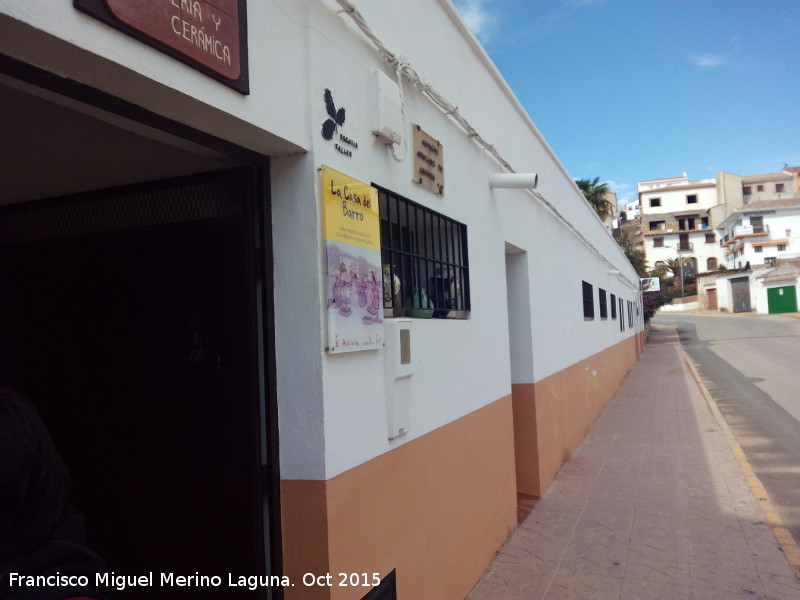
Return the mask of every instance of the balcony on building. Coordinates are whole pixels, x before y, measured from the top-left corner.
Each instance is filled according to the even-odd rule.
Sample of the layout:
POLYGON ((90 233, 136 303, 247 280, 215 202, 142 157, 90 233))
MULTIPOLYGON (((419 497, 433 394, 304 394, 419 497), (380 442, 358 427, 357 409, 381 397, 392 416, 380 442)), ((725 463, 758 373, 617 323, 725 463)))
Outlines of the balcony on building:
POLYGON ((769 225, 750 225, 735 227, 732 233, 723 237, 720 241, 720 246, 724 247, 737 240, 746 237, 756 237, 770 234, 769 233, 769 225))

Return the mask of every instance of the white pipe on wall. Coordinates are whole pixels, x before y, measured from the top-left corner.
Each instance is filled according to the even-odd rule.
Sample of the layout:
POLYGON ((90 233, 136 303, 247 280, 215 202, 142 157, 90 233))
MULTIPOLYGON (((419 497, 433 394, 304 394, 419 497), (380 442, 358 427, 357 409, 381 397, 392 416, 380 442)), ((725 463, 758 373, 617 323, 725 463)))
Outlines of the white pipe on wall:
POLYGON ((489 182, 490 188, 521 189, 519 188, 534 189, 538 186, 538 174, 534 173, 495 173, 489 175, 489 182))

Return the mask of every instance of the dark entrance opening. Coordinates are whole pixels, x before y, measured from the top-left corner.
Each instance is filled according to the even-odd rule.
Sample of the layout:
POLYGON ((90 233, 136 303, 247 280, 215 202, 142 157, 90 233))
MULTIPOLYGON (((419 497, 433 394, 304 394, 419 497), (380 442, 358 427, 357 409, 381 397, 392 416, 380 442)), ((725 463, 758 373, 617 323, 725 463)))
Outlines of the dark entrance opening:
POLYGON ((733 313, 747 312, 751 312, 750 282, 749 277, 731 278, 731 288, 733 299, 733 313))
POLYGON ((195 176, 7 208, 0 211, 0 383, 25 393, 38 407, 75 481, 74 504, 86 516, 89 544, 107 560, 109 570, 121 574, 219 575, 224 581, 223 588, 159 587, 126 590, 120 597, 156 599, 264 597, 245 588, 227 588, 227 575, 265 575, 264 510, 261 470, 263 409, 259 400, 257 281, 253 176, 249 168, 215 174, 195 176))

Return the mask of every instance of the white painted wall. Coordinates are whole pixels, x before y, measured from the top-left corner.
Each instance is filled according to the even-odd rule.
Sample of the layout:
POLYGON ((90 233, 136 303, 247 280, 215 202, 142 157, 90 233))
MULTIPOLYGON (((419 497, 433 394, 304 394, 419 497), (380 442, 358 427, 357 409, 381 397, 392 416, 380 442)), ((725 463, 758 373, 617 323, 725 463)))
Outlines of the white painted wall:
POLYGON ((685 259, 693 257, 697 260, 698 273, 707 272, 708 258, 716 258, 718 266, 724 264, 724 249, 720 248, 718 236, 716 234, 714 243, 706 242, 706 233, 716 233, 713 229, 686 232, 692 249, 678 252, 680 241, 678 233, 666 234, 662 236, 645 236, 645 248, 646 258, 650 269, 654 268, 657 262, 677 258, 679 254, 685 259), (654 247, 654 237, 664 237, 664 247, 654 247))
MULTIPOLYGON (((645 191, 640 194, 642 215, 646 222, 651 216, 677 212, 690 213, 695 209, 706 210, 717 204, 715 179, 690 182, 684 185, 677 185, 645 191), (687 195, 697 195, 697 203, 687 204, 687 195), (657 207, 651 206, 652 198, 661 198, 661 205, 657 207)), ((649 229, 645 222, 645 230, 649 229)), ((652 220, 658 220, 655 216, 652 220)))
POLYGON ((634 200, 627 205, 623 209, 626 213, 627 220, 630 221, 635 219, 639 217, 641 213, 641 207, 639 199, 634 200))
POLYGON ((743 275, 739 274, 730 274, 732 275, 718 276, 717 279, 717 291, 718 307, 721 311, 733 313, 733 305, 732 288, 729 280, 734 277, 739 277, 743 275))
POLYGON ((539 193, 554 209, 523 190, 489 189, 488 176, 503 170, 451 120, 410 86, 405 86, 406 136, 411 122, 419 123, 445 147, 446 191, 440 198, 411 182, 411 158, 398 164, 372 135, 376 106, 371 85, 375 69, 395 78, 390 68, 333 0, 263 0, 248 2, 251 94, 247 97, 75 10, 70 2, 32 1, 2 4, 0 51, 90 85, 175 120, 271 156, 271 193, 274 246, 276 351, 282 478, 327 479, 510 394, 512 369, 506 279, 506 243, 526 253, 532 347, 515 350, 515 373, 536 382, 633 335, 642 325, 620 332, 618 318, 583 320, 581 281, 600 287, 625 301, 638 301, 638 277, 473 37, 468 33, 449 2, 376 0, 355 2, 374 32, 450 101, 517 171, 539 173, 539 193), (388 441, 383 349, 332 356, 325 352, 324 264, 318 167, 323 163, 363 181, 374 182, 468 225, 472 310, 466 320, 414 320, 412 345, 413 369, 410 396, 410 432, 388 441), (360 145, 346 158, 319 134, 327 115, 322 95, 327 87, 347 115, 341 132, 360 145))
POLYGON ((782 287, 791 282, 785 282, 767 283, 761 283, 755 287, 753 302, 756 312, 763 314, 768 314, 769 312, 767 290, 770 288, 775 288, 782 287))
POLYGON ((506 265, 505 276, 507 297, 509 328, 509 342, 511 377, 511 383, 526 383, 534 381, 533 364, 533 342, 532 317, 530 308, 531 304, 530 269, 528 253, 510 244, 506 244, 506 265))
MULTIPOLYGON (((461 110, 478 132, 489 140, 517 170, 539 172, 539 192, 594 245, 601 257, 593 253, 560 221, 525 191, 488 188, 488 174, 502 171, 458 126, 409 86, 404 87, 408 123, 418 123, 445 146, 446 192, 441 198, 411 182, 411 160, 398 164, 371 134, 375 108, 371 86, 375 68, 394 77, 370 46, 331 2, 312 6, 309 20, 312 63, 310 72, 311 122, 318 127, 326 118, 322 92, 330 88, 337 106, 346 106, 347 121, 340 131, 360 144, 351 157, 343 156, 314 130, 311 137, 315 162, 380 185, 468 225, 472 310, 467 320, 414 320, 412 339, 414 370, 411 382, 410 432, 391 441, 387 439, 382 355, 381 351, 322 357, 324 378, 326 477, 332 477, 398 445, 425 434, 510 393, 512 364, 510 356, 506 291, 506 242, 527 253, 529 296, 533 348, 518 348, 533 358, 526 368, 535 382, 632 335, 634 330, 619 331, 618 320, 584 322, 580 281, 586 280, 626 300, 636 300, 639 293, 608 272, 612 265, 637 284, 636 274, 527 117, 522 113, 482 51, 466 33, 448 3, 421 1, 399 3, 382 0, 357 4, 373 31, 391 50, 406 57, 419 74, 461 110)), ((517 374, 527 371, 515 357, 517 374)), ((324 344, 318 334, 320 352, 324 344)))
POLYGON ((324 479, 325 427, 322 354, 320 350, 324 323, 320 310, 320 298, 325 296, 319 269, 321 247, 317 241, 320 235, 316 180, 318 175, 312 155, 273 158, 270 165, 273 230, 277 391, 279 410, 281 476, 286 479, 324 479))

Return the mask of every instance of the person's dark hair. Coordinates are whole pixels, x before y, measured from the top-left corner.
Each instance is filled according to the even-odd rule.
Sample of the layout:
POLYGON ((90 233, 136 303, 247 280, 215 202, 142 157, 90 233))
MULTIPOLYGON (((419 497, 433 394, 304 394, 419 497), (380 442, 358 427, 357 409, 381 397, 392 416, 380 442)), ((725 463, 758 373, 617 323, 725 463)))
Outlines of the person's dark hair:
POLYGON ((31 403, 23 396, 15 391, 0 388, 0 567, 7 565, 48 539, 65 510, 70 484, 70 478, 67 470, 53 443, 48 431, 31 403))

